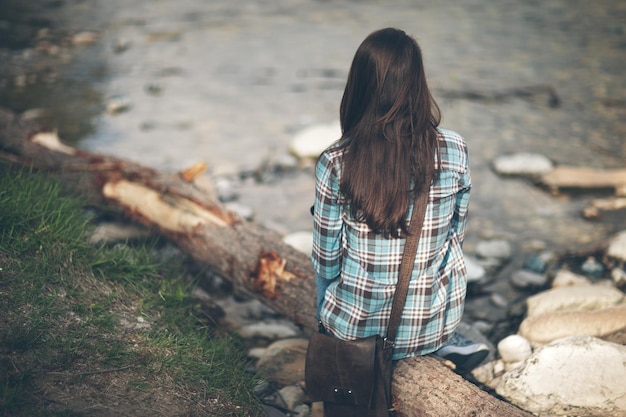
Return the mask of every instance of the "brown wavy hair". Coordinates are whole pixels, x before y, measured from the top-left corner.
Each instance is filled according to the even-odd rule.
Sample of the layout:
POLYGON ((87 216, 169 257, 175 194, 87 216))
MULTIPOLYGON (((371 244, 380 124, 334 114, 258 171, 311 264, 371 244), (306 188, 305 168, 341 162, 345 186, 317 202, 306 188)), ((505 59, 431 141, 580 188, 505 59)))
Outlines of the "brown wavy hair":
POLYGON ((353 59, 340 107, 340 118, 344 151, 342 175, 340 189, 350 207, 351 214, 360 221, 365 221, 374 232, 393 237, 408 235, 407 210, 415 195, 431 185, 424 182, 428 174, 436 175, 436 158, 439 154, 437 127, 441 119, 440 111, 429 90, 426 80, 421 51, 416 41, 402 30, 387 28, 372 32, 359 46, 353 59))

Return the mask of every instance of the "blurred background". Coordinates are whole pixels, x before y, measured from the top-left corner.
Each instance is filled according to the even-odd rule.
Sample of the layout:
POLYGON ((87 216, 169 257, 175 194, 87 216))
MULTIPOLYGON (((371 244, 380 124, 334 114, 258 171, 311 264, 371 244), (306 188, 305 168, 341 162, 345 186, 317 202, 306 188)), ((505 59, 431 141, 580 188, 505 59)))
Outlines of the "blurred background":
POLYGON ((301 132, 318 127, 333 135, 348 68, 358 44, 372 31, 385 26, 399 27, 415 37, 422 48, 431 87, 444 115, 442 126, 461 133, 469 144, 474 187, 466 247, 469 251, 478 239, 497 236, 510 240, 518 254, 549 248, 568 248, 600 241, 626 226, 623 212, 593 220, 582 219, 581 212, 589 198, 597 196, 586 193, 566 193, 556 196, 522 178, 503 178, 492 171, 493 158, 511 153, 530 152, 544 155, 557 164, 607 169, 626 167, 626 2, 619 0, 466 0, 462 1, 236 0, 0 0, 0 104, 56 130, 64 142, 90 151, 118 156, 164 171, 178 171, 203 160, 209 166, 206 174, 215 184, 223 200, 248 209, 250 218, 285 233, 310 230, 311 224, 309 209, 314 193, 311 163, 292 156, 289 145, 301 132))

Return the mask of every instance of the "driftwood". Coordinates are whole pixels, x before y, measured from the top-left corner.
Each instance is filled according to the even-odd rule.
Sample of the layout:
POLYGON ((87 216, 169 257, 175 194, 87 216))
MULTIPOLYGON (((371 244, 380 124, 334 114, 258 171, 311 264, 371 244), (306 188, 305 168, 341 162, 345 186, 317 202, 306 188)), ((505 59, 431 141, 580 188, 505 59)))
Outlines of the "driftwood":
POLYGON ((626 169, 601 170, 584 167, 579 167, 559 166, 550 171, 539 178, 539 182, 551 190, 555 195, 561 189, 567 189, 571 188, 578 189, 614 189, 617 195, 626 195, 626 169))
MULTIPOLYGON (((89 204, 110 206, 122 210, 128 218, 152 228, 176 244, 199 264, 211 268, 233 283, 246 289, 271 308, 289 318, 309 335, 316 327, 314 316, 314 274, 308 256, 285 244, 278 233, 241 219, 227 210, 205 189, 199 187, 191 180, 203 167, 195 167, 182 173, 172 174, 162 173, 126 160, 94 154, 63 145, 50 134, 40 134, 34 124, 20 119, 11 113, 0 110, 0 169, 5 165, 18 165, 50 173, 59 179, 64 187, 80 194, 89 204)), ((489 394, 462 378, 437 360, 429 357, 400 361, 394 375, 394 395, 400 416, 532 416, 526 412, 489 394)))

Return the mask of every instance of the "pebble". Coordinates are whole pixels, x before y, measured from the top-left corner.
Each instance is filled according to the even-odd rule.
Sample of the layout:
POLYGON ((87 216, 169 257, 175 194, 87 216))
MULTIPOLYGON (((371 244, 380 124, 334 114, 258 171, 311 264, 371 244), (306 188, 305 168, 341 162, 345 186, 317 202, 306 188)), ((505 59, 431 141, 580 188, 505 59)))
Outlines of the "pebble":
POLYGON ((306 397, 305 393, 301 387, 297 385, 287 385, 278 391, 284 402, 286 409, 290 410, 294 410, 304 401, 306 397))
POLYGON ((468 283, 478 282, 484 279, 486 275, 486 269, 473 257, 468 255, 464 255, 467 274, 467 279, 468 283))
POLYGON ((536 273, 529 270, 521 269, 516 271, 511 275, 510 280, 511 284, 516 288, 523 290, 538 288, 540 288, 546 285, 548 281, 547 275, 543 274, 536 273))
POLYGON ((128 111, 133 107, 129 99, 124 97, 115 97, 110 99, 106 105, 106 110, 111 114, 116 114, 123 113, 128 111))
POLYGON ((254 221, 255 212, 251 207, 234 201, 230 201, 225 204, 225 207, 229 210, 233 212, 239 217, 246 220, 250 221, 254 221))
POLYGON ((557 271, 552 282, 552 287, 555 288, 567 286, 584 285, 588 285, 592 282, 587 278, 583 276, 574 273, 565 269, 561 269, 557 271))
POLYGON ((272 321, 266 320, 262 322, 248 324, 241 327, 236 331, 242 338, 267 338, 272 340, 288 338, 297 336, 300 334, 300 330, 289 320, 276 320, 272 321))
POLYGON ((308 339, 296 338, 288 338, 290 339, 278 340, 270 344, 263 355, 258 361, 256 366, 266 379, 270 379, 277 382, 282 386, 297 384, 304 380, 304 372, 305 356, 308 345, 308 339))
POLYGON ((483 240, 478 243, 476 249, 476 254, 483 258, 495 258, 503 260, 507 260, 511 258, 512 254, 512 249, 510 244, 508 241, 501 239, 494 239, 492 240, 483 240))
POLYGON ((501 358, 505 362, 509 362, 514 363, 523 361, 531 355, 532 349, 530 342, 522 336, 518 335, 509 335, 500 341, 497 346, 498 352, 501 358))
POLYGON ((620 268, 614 268, 611 272, 611 276, 614 283, 618 288, 626 288, 626 271, 620 268))
POLYGON ((302 231, 289 234, 283 238, 283 242, 302 252, 306 254, 311 254, 312 250, 312 245, 313 237, 311 232, 307 231, 302 231))
POLYGON ((614 237, 609 241, 609 246, 606 252, 606 255, 611 258, 614 258, 622 262, 626 262, 626 231, 622 231, 614 237))
POLYGON ((603 275, 605 271, 605 267, 598 261, 593 257, 588 257, 582 265, 581 270, 587 275, 591 277, 595 277, 597 278, 603 275))
POLYGON ((527 153, 522 152, 508 155, 504 155, 497 157, 493 160, 493 165, 494 169, 498 174, 507 175, 538 176, 550 172, 553 168, 553 164, 551 160, 544 155, 533 153, 527 153))
POLYGON ((311 158, 316 159, 328 146, 341 137, 341 128, 338 122, 330 124, 310 126, 302 130, 295 135, 289 145, 289 149, 292 154, 301 159, 311 158))

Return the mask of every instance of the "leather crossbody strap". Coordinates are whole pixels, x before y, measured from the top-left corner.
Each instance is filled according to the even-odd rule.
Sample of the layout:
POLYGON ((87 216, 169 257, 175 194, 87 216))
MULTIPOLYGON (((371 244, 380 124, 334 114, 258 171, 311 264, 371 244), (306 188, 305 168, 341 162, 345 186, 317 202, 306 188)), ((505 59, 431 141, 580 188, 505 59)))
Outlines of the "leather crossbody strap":
POLYGON ((400 267, 399 276, 394 296, 389 325, 387 331, 386 340, 387 344, 393 345, 394 344, 402 313, 406 300, 409 283, 414 265, 418 243, 424 221, 426 209, 428 201, 430 185, 432 176, 427 176, 424 189, 422 193, 416 197, 409 226, 409 234, 406 240, 400 267))

